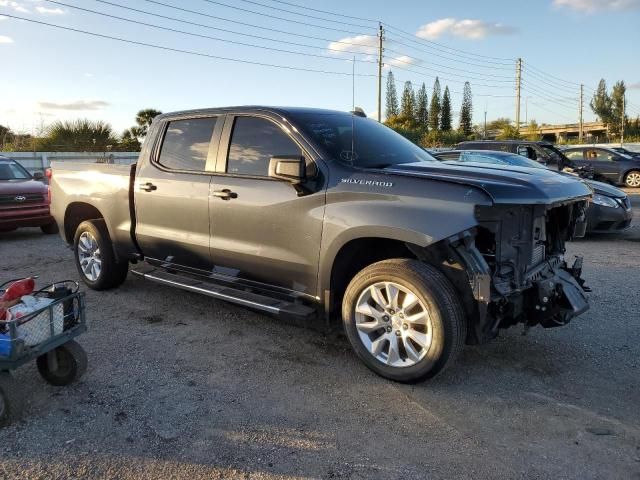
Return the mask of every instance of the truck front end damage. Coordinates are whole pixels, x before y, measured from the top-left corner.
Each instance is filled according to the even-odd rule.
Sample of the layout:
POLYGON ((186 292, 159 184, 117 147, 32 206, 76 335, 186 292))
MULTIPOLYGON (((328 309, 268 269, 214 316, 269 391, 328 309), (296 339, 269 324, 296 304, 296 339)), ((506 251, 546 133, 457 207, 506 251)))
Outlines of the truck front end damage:
POLYGON ((565 242, 573 238, 582 237, 586 229, 585 213, 587 205, 587 200, 575 200, 551 205, 496 205, 476 208, 477 227, 450 238, 448 242, 457 262, 463 266, 467 274, 476 306, 476 321, 471 325, 470 338, 471 343, 483 343, 495 337, 499 329, 522 323, 527 327, 541 325, 546 328, 565 325, 573 318, 585 312, 589 307, 584 282, 581 278, 582 258, 576 257, 570 267, 565 258, 565 242))

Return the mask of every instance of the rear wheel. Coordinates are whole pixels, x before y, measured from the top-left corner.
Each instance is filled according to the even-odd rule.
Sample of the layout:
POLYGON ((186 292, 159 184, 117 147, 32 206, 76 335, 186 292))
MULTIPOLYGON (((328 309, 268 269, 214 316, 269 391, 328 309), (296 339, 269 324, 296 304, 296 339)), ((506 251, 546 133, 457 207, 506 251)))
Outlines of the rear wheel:
POLYGON ((8 425, 19 418, 22 411, 24 399, 21 394, 18 382, 13 377, 9 372, 0 372, 0 428, 8 425))
POLYGON ((367 267, 357 274, 350 283, 345 293, 342 312, 345 330, 355 352, 369 368, 384 377, 401 382, 414 382, 435 376, 453 362, 461 350, 466 334, 466 320, 458 294, 445 276, 432 266, 410 259, 394 259, 376 263, 367 267))
POLYGON ((125 281, 128 270, 128 262, 117 262, 113 249, 113 245, 104 221, 100 220, 83 221, 77 228, 74 240, 75 263, 78 271, 84 283, 94 290, 103 290, 117 287, 125 281))
POLYGON ((632 188, 636 188, 640 187, 640 171, 638 171, 634 170, 627 173, 625 177, 625 185, 628 187, 632 188))
POLYGON ((36 361, 38 370, 43 379, 53 386, 66 386, 71 384, 80 379, 86 371, 88 364, 88 359, 85 351, 76 341, 69 341, 69 342, 57 348, 53 351, 38 357, 36 361), (54 355, 53 363, 48 355, 54 355))
POLYGON ((46 225, 42 225, 40 228, 43 233, 48 235, 51 234, 55 234, 59 231, 57 223, 55 221, 51 223, 46 225))

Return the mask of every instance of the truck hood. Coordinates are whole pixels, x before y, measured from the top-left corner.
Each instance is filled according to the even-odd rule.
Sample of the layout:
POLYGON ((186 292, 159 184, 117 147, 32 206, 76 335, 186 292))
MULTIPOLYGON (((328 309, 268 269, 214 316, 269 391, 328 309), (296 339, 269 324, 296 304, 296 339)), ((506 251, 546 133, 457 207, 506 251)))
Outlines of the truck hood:
POLYGON ((477 164, 453 165, 436 162, 416 162, 387 167, 385 171, 391 174, 424 178, 468 185, 483 190, 497 204, 543 204, 547 205, 559 203, 572 199, 589 197, 592 193, 589 187, 579 179, 569 178, 549 170, 533 168, 477 164))
POLYGON ((41 182, 31 179, 17 179, 15 180, 0 180, 0 195, 9 195, 32 194, 40 193, 46 195, 47 191, 47 186, 41 182))

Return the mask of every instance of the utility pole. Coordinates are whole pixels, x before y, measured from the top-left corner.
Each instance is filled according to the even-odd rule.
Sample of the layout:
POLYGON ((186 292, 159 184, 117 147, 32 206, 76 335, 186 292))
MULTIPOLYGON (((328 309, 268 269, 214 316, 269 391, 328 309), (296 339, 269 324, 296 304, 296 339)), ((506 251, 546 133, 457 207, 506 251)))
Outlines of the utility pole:
POLYGON ((516 64, 516 117, 515 121, 516 125, 516 129, 519 130, 520 126, 520 119, 521 97, 521 87, 522 65, 522 59, 518 57, 516 64))
POLYGON ((584 107, 584 85, 580 83, 580 92, 579 115, 579 142, 581 143, 583 142, 584 130, 583 109, 584 107))
POLYGON ((621 138, 620 142, 622 148, 624 141, 625 118, 625 114, 626 108, 625 102, 626 104, 626 94, 623 94, 622 103, 622 109, 621 130, 621 138))
POLYGON ((487 136, 487 110, 485 105, 484 118, 484 130, 483 139, 486 140, 487 136))
POLYGON ((381 122, 382 120, 382 80, 383 58, 383 52, 384 30, 382 24, 383 23, 379 23, 379 29, 378 62, 378 121, 381 122))

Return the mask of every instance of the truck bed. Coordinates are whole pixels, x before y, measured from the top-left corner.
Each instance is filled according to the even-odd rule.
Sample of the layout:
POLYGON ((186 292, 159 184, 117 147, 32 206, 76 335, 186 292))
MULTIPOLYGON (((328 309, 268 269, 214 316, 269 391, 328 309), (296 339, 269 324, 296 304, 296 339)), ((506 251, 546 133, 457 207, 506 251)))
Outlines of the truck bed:
POLYGON ((52 162, 51 193, 51 211, 59 226, 62 237, 68 243, 72 243, 75 230, 72 212, 88 208, 97 210, 95 218, 104 218, 111 237, 119 252, 130 252, 135 250, 131 235, 131 226, 132 212, 130 201, 130 193, 132 174, 135 170, 136 164, 128 165, 64 162, 52 162))

